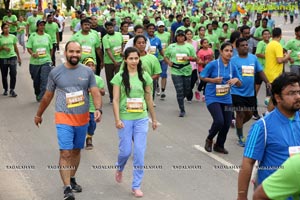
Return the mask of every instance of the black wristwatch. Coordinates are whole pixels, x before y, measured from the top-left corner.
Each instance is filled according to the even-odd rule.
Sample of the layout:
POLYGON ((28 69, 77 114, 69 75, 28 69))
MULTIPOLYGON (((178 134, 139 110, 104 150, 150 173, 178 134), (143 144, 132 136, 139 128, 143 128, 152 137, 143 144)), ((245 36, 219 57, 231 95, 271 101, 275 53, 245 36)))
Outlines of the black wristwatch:
POLYGON ((103 113, 102 109, 95 109, 98 110, 102 115, 103 113))

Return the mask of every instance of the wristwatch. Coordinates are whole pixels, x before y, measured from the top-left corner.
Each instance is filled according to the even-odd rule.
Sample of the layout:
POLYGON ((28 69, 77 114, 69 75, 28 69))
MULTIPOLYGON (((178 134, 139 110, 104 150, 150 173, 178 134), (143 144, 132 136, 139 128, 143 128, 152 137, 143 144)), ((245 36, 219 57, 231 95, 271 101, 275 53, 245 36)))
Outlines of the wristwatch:
POLYGON ((102 115, 103 113, 102 109, 95 109, 98 110, 102 115))

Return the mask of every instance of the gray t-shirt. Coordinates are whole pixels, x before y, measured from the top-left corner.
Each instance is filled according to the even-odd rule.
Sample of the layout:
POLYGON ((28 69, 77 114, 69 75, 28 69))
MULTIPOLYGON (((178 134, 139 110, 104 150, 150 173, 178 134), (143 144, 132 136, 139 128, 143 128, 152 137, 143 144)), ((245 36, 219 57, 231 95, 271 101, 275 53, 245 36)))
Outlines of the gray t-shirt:
POLYGON ((88 89, 93 87, 97 87, 93 71, 89 68, 81 64, 78 64, 78 67, 74 69, 69 69, 64 66, 64 64, 61 64, 53 69, 50 73, 48 77, 47 90, 52 92, 56 91, 56 112, 60 112, 62 113, 74 115, 83 114, 89 111, 89 93, 88 89))

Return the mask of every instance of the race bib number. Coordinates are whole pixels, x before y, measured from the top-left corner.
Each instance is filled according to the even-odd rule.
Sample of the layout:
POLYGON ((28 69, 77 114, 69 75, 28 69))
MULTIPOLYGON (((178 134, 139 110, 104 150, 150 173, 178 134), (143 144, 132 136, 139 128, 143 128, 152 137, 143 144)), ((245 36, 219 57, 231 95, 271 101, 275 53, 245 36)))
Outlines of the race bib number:
POLYGON ((289 148, 289 153, 290 157, 297 154, 300 154, 300 146, 292 146, 290 147, 289 148))
POLYGON ((234 28, 230 28, 230 31, 233 32, 236 30, 234 28))
POLYGON ((230 86, 227 84, 223 84, 225 85, 216 85, 216 96, 223 96, 228 94, 230 89, 230 86))
POLYGON ((254 66, 248 66, 242 65, 242 76, 254 76, 254 66))
POLYGON ((127 102, 126 106, 127 112, 143 112, 143 102, 142 98, 127 98, 127 102))
POLYGON ((197 41, 198 47, 201 47, 201 39, 200 39, 198 40, 197 41))
POLYGON ((121 50, 122 50, 121 46, 117 46, 119 47, 115 47, 113 48, 114 54, 115 55, 120 55, 121 54, 121 50))
POLYGON ((122 35, 124 43, 127 43, 129 39, 129 35, 122 35))
POLYGON ((171 32, 171 27, 167 27, 167 31, 170 32, 171 32))
POLYGON ((85 104, 84 99, 83 91, 76 91, 78 92, 66 93, 66 100, 67 108, 73 108, 81 106, 85 104))
POLYGON ((92 47, 88 46, 82 46, 82 54, 86 54, 90 55, 92 52, 92 47))
POLYGON ((46 55, 46 48, 38 48, 37 51, 38 57, 45 57, 46 55))
POLYGON ((128 32, 133 32, 134 31, 134 27, 133 26, 129 26, 128 28, 128 32))
POLYGON ((167 46, 167 44, 166 43, 162 43, 162 47, 164 51, 165 50, 167 46))
POLYGON ((156 52, 156 46, 150 46, 149 51, 150 54, 155 54, 156 52))
POLYGON ((177 63, 181 63, 186 62, 184 59, 185 56, 186 58, 187 54, 176 54, 176 61, 177 63))

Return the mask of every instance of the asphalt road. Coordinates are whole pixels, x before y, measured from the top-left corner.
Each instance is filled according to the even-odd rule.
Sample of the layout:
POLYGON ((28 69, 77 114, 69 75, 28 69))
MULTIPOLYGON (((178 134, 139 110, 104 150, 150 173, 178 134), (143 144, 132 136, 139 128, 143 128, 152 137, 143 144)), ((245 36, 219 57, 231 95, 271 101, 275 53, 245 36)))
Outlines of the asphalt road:
MULTIPOLYGON (((157 106, 155 108, 160 125, 156 131, 149 130, 148 143, 145 161, 146 166, 145 175, 142 186, 145 195, 143 199, 148 200, 158 199, 171 200, 200 199, 215 200, 236 199, 238 167, 241 163, 243 148, 237 146, 237 139, 235 135, 235 129, 230 129, 226 144, 229 154, 225 155, 214 153, 207 153, 203 150, 204 142, 212 121, 204 102, 194 101, 190 104, 185 103, 187 115, 183 118, 178 118, 178 108, 173 84, 169 76, 166 92, 167 97, 164 102, 156 98, 155 102, 157 106)), ((39 105, 35 100, 31 79, 29 73, 29 54, 25 52, 22 56, 23 64, 18 69, 18 73, 16 91, 19 97, 15 98, 0 96, 0 200, 58 200, 63 198, 62 183, 57 169, 59 153, 54 122, 54 101, 43 116, 44 120, 40 128, 34 127, 33 118, 39 105)), ((132 158, 127 164, 124 174, 123 183, 117 184, 114 179, 115 170, 112 166, 117 162, 118 144, 117 129, 115 128, 112 108, 107 94, 103 99, 103 117, 97 128, 93 141, 95 148, 91 151, 83 150, 81 162, 77 175, 77 182, 83 186, 83 192, 76 194, 76 199, 86 200, 91 199, 121 200, 136 199, 131 195, 132 167, 132 158)), ((294 37, 294 27, 300 23, 297 18, 294 24, 283 25, 283 18, 274 17, 276 24, 283 28, 283 35, 286 40, 294 37)), ((259 97, 260 113, 264 112, 264 91, 260 90, 259 97)), ((70 35, 69 29, 67 26, 61 50, 70 35)), ((253 119, 245 125, 244 132, 246 133, 253 122, 253 119)), ((61 63, 63 55, 57 53, 57 62, 61 63)), ((100 75, 105 78, 103 71, 100 75)))

